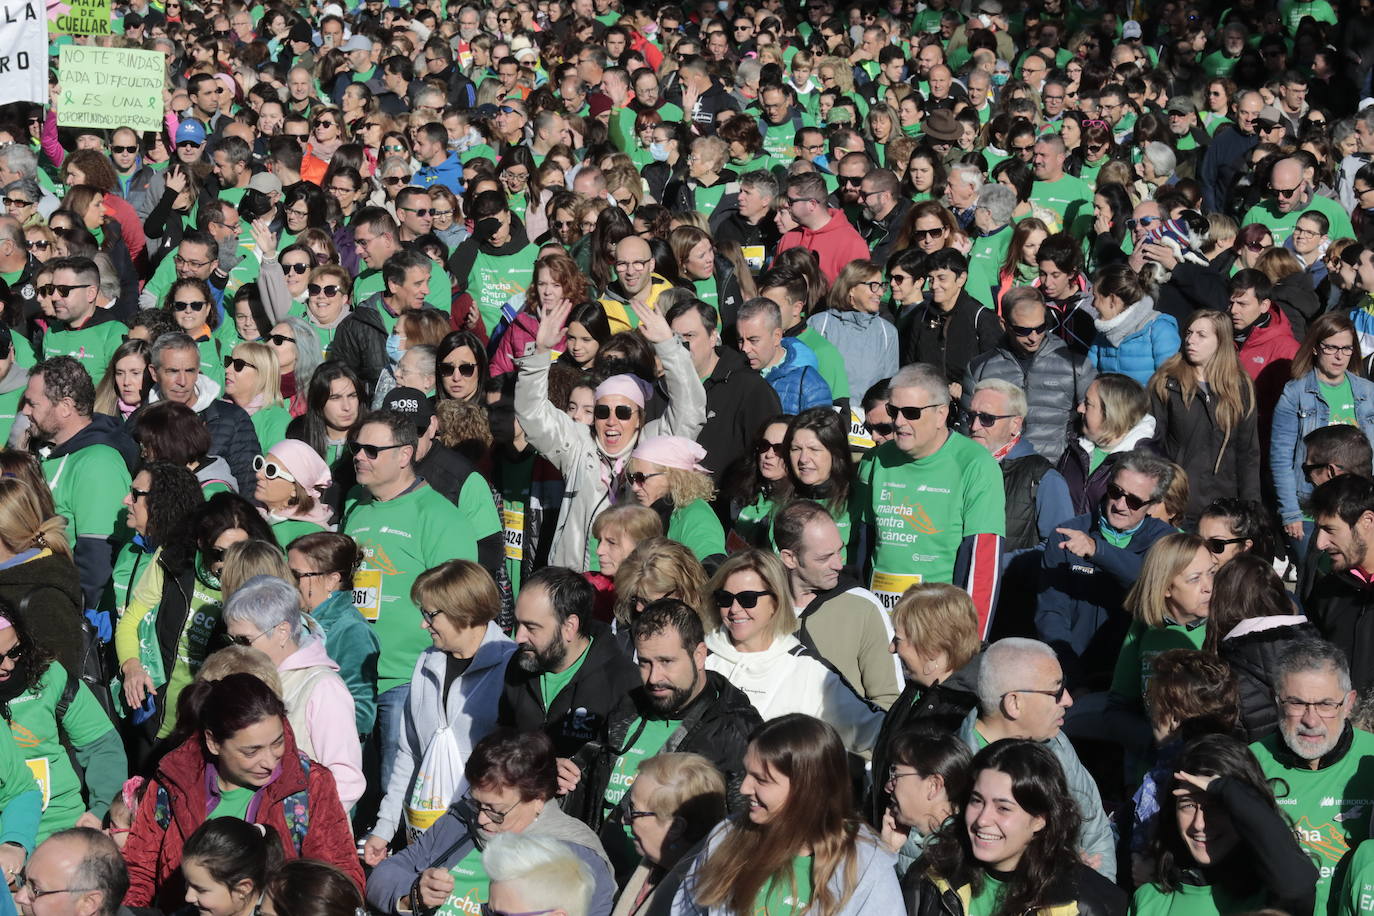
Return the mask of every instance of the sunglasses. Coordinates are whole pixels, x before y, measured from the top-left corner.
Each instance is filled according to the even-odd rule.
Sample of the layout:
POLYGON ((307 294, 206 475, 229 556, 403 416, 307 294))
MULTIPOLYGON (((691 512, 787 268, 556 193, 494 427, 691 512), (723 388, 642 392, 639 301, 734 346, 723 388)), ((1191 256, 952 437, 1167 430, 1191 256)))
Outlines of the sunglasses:
POLYGON ((445 363, 440 366, 439 371, 442 378, 450 378, 456 373, 465 378, 470 378, 474 376, 478 368, 476 363, 469 362, 459 364, 445 363))
POLYGON ((1019 326, 1013 324, 1009 326, 1015 336, 1020 337, 1028 337, 1033 335, 1046 333, 1050 327, 1050 323, 1047 321, 1037 326, 1019 326))
POLYGON ((1128 218, 1126 221, 1127 228, 1133 230, 1137 228, 1148 229, 1153 222, 1160 221, 1161 217, 1147 216, 1137 218, 1128 218))
POLYGON ((17 661, 22 658, 25 650, 23 646, 17 646, 5 653, 0 653, 0 659, 5 659, 13 661, 17 661))
POLYGON ((70 295, 75 289, 88 288, 93 284, 75 284, 71 285, 61 284, 46 284, 37 288, 38 295, 46 298, 55 295, 66 297, 70 295))
POLYGON ((983 412, 972 412, 969 414, 971 426, 989 428, 1001 420, 1010 418, 1017 415, 1000 415, 983 412))
POLYGON ((381 452, 402 447, 405 444, 381 445, 357 442, 350 442, 349 447, 355 455, 361 455, 365 456, 370 460, 375 460, 379 457, 381 452))
POLYGON ((431 215, 431 210, 428 208, 422 208, 400 207, 400 209, 414 214, 419 217, 425 217, 431 215))
POLYGON ((282 346, 288 343, 294 344, 296 341, 294 337, 278 334, 269 334, 260 339, 263 341, 269 342, 273 345, 278 346, 282 346))
POLYGON ((197 311, 206 308, 209 303, 205 301, 187 301, 177 300, 170 303, 170 307, 173 312, 178 313, 186 311, 197 311))
POLYGON ((0 198, 0 200, 7 208, 20 207, 26 207, 33 206, 34 202, 29 200, 9 197, 0 198))
POLYGON ((406 182, 410 179, 404 177, 396 176, 382 178, 384 184, 389 185, 398 185, 406 182))
POLYGON ((760 441, 755 448, 756 455, 762 456, 771 452, 780 459, 786 458, 785 451, 783 443, 773 443, 766 441, 760 441))
POLYGON ((45 239, 37 239, 26 242, 28 250, 32 250, 45 251, 50 247, 51 243, 45 239))
POLYGON ((336 284, 321 285, 317 284, 308 284, 307 289, 309 295, 314 296, 323 295, 331 298, 339 293, 341 287, 336 284))
POLYGON ((918 421, 924 411, 947 405, 942 404, 919 406, 897 406, 889 403, 885 405, 885 409, 890 418, 894 420, 899 416, 910 422, 918 421))
POLYGON ((894 424, 881 422, 875 423, 864 422, 864 430, 870 435, 891 436, 895 430, 894 424))
POLYGON ((1271 186, 1270 190, 1279 197, 1285 199, 1292 197, 1298 191, 1300 186, 1296 186, 1292 188, 1285 189, 1275 188, 1271 186))
POLYGON ((244 359, 227 356, 223 360, 224 366, 227 370, 231 368, 236 372, 242 372, 247 368, 253 367, 250 363, 244 359))
POLYGON ((1126 491, 1114 483, 1107 486, 1106 491, 1108 499, 1112 501, 1123 500, 1128 508, 1132 511, 1138 511, 1146 506, 1154 504, 1158 500, 1142 498, 1126 491))
POLYGON ((911 229, 911 237, 913 241, 917 242, 936 239, 944 235, 945 231, 944 227, 938 227, 929 229, 911 229))
POLYGON ((303 275, 309 273, 310 267, 309 262, 299 262, 290 264, 282 263, 280 266, 285 274, 289 274, 293 273, 303 275))
POLYGON ((1210 553, 1219 555, 1230 545, 1243 543, 1248 539, 1243 537, 1227 538, 1219 538, 1214 537, 1205 539, 1204 543, 1210 553))
POLYGON ((141 499, 145 498, 149 495, 151 491, 130 487, 129 491, 129 495, 132 502, 136 502, 141 499))
POLYGON ((203 144, 199 142, 187 140, 178 142, 176 145, 178 149, 189 148, 200 148, 203 144))
POLYGON ((113 145, 110 147, 112 153, 119 154, 136 154, 139 150, 138 145, 131 145, 127 146, 123 145, 113 145))
MULTIPOLYGON (((630 420, 634 414, 633 408, 627 405, 616 405, 614 409, 615 418, 623 422, 630 420)), ((596 420, 606 420, 610 418, 612 411, 612 406, 601 404, 594 407, 593 415, 596 420)))
POLYGON ((723 589, 713 591, 713 599, 719 608, 726 609, 737 603, 742 609, 752 609, 756 607, 760 598, 765 596, 773 597, 773 592, 765 590, 748 590, 737 592, 733 592, 723 589))
POLYGON ((663 476, 663 472, 646 473, 640 472, 632 472, 626 475, 627 482, 632 486, 643 487, 648 480, 659 476, 663 476))
POLYGON ((276 462, 268 460, 265 456, 259 455, 253 459, 253 468, 255 473, 262 473, 266 479, 271 480, 280 479, 295 483, 295 479, 283 466, 276 462))
POLYGON ((1328 462, 1326 463, 1304 463, 1300 466, 1305 476, 1310 477, 1318 471, 1330 468, 1341 469, 1340 466, 1328 462))

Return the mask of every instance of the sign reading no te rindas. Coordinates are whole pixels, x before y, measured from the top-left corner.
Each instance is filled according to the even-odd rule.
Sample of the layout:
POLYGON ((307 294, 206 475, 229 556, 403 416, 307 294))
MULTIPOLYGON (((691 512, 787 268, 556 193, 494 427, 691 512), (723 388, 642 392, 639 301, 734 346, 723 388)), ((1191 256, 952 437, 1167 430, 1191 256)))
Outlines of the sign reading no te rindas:
POLYGON ((68 45, 61 47, 59 61, 59 81, 61 90, 57 108, 59 126, 108 128, 129 127, 137 132, 162 130, 164 113, 165 57, 163 52, 129 49, 68 45))

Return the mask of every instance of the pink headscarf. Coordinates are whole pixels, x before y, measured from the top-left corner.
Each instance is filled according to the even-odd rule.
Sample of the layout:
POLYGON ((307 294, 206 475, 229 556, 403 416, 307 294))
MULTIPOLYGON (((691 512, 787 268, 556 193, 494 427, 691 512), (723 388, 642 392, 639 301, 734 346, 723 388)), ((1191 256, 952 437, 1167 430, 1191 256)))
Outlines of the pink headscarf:
POLYGON ((626 398, 642 409, 645 405, 649 395, 649 385, 638 377, 630 374, 619 374, 608 378, 595 389, 594 399, 598 401, 607 396, 618 395, 626 398))
POLYGON ((325 526, 329 524, 331 512, 329 507, 322 502, 322 494, 332 483, 332 475, 329 468, 315 450, 301 440, 285 439, 270 447, 267 452, 278 461, 303 489, 310 493, 315 500, 315 506, 308 512, 293 511, 291 517, 325 526))
POLYGON ((684 437, 663 435, 643 440, 635 449, 631 456, 635 459, 652 463, 659 466, 703 473, 710 473, 708 469, 700 464, 707 454, 705 449, 693 440, 684 437))

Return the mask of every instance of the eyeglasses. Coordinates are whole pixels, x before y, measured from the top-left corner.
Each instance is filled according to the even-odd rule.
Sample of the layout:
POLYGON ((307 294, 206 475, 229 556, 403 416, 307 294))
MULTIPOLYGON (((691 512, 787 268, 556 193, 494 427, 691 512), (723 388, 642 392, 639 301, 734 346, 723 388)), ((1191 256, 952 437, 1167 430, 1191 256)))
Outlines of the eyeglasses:
POLYGON ((255 636, 250 638, 242 635, 229 635, 230 642, 236 645, 250 648, 255 641, 265 635, 267 631, 262 631, 255 636))
POLYGON ((207 266, 212 263, 210 259, 198 260, 192 260, 179 255, 174 255, 174 264, 177 266, 194 268, 198 269, 207 266))
POLYGON ((920 776, 921 774, 915 771, 903 773, 898 773, 895 765, 888 767, 885 785, 889 785, 894 783, 901 778, 913 776, 920 776))
POLYGON ((443 210, 431 208, 430 213, 433 218, 441 218, 453 216, 454 211, 451 209, 445 209, 443 210))
POLYGON ((45 251, 50 247, 51 243, 45 239, 38 239, 34 240, 26 241, 26 245, 29 250, 45 251))
POLYGON ((881 423, 883 422, 873 423, 866 422, 863 424, 866 432, 870 435, 890 436, 894 433, 895 429, 894 425, 890 423, 881 423))
POLYGON ((178 313, 186 311, 197 311, 206 308, 209 303, 203 300, 197 301, 190 301, 176 300, 168 304, 172 311, 178 313))
POLYGON ((1334 345, 1326 343, 1319 343, 1318 348, 1322 355, 1329 356, 1345 355, 1348 356, 1353 355, 1355 349, 1353 345, 1334 345))
POLYGON ((311 572, 291 569, 292 577, 298 581, 316 577, 334 574, 338 570, 327 570, 311 572))
POLYGON ((90 288, 92 284, 45 284, 36 289, 40 296, 45 297, 51 297, 55 294, 64 298, 70 295, 75 289, 90 288))
POLYGON ((261 454, 253 458, 253 469, 255 473, 262 473, 266 479, 271 480, 282 479, 293 483, 297 480, 279 463, 268 459, 261 454))
POLYGON ((970 424, 975 427, 991 427, 1001 420, 1011 418, 1017 415, 1000 415, 983 412, 970 412, 970 424))
POLYGON ((817 203, 820 202, 812 198, 808 198, 804 197, 796 198, 788 196, 787 201, 789 206, 810 202, 811 203, 817 203))
POLYGON ((370 460, 375 460, 379 457, 381 452, 403 447, 406 444, 402 443, 387 445, 381 445, 357 442, 352 442, 348 445, 355 455, 361 455, 365 456, 370 460))
POLYGON ((419 611, 426 624, 432 626, 435 619, 444 612, 437 610, 430 611, 420 607, 419 611))
POLYGON ((1262 242, 1246 242, 1244 246, 1247 250, 1254 252, 1259 252, 1271 246, 1262 242))
POLYGON ((890 418, 894 420, 899 416, 911 422, 919 421, 924 411, 939 408, 947 405, 943 404, 916 406, 899 406, 889 403, 885 405, 885 409, 890 418))
POLYGON ((1113 482, 1106 487, 1106 495, 1110 501, 1123 500, 1130 511, 1138 511, 1146 506, 1153 504, 1159 500, 1143 498, 1126 491, 1113 482))
POLYGON ((224 356, 223 363, 226 370, 231 368, 236 372, 242 372, 247 368, 256 368, 250 363, 243 359, 230 356, 224 356))
MULTIPOLYGON (((39 890, 34 887, 25 874, 21 872, 14 877, 16 890, 26 888, 31 899, 36 900, 45 896, 64 893, 83 893, 92 892, 99 889, 89 888, 67 888, 48 890, 39 890)), ((521 916, 521 914, 507 914, 507 916, 521 916)))
POLYGON ((659 476, 663 476, 665 472, 642 473, 644 472, 632 472, 626 475, 627 482, 632 486, 643 487, 648 480, 659 476))
POLYGON ((632 268, 638 270, 646 269, 652 263, 652 259, 644 259, 642 260, 633 260, 615 261, 615 268, 619 273, 632 268))
POLYGON ((1306 701, 1293 697, 1283 697, 1280 702, 1286 716, 1295 717, 1303 716, 1310 707, 1319 717, 1327 719, 1334 718, 1345 704, 1345 699, 1338 701, 1327 699, 1316 701, 1306 701))
POLYGON ((1249 539, 1243 537, 1229 538, 1221 538, 1213 537, 1205 539, 1204 543, 1209 552, 1213 554, 1220 554, 1225 551, 1226 547, 1233 544, 1240 544, 1249 539))
MULTIPOLYGON (((484 814, 494 825, 500 825, 517 805, 513 805, 502 812, 491 806, 478 802, 469 794, 465 794, 459 801, 472 815, 484 814)), ((517 916, 517 914, 511 914, 511 916, 517 916)))
POLYGON ((34 202, 32 201, 19 198, 4 197, 0 199, 7 208, 24 207, 33 206, 34 202))
POLYGON ((1328 469, 1338 470, 1343 470, 1342 466, 1327 462, 1325 463, 1302 463, 1301 468, 1305 476, 1310 477, 1318 471, 1328 469))
MULTIPOLYGON (((634 414, 633 408, 628 405, 621 404, 614 407, 614 414, 617 420, 624 422, 630 420, 634 414)), ((611 405, 602 404, 594 405, 593 415, 596 420, 605 420, 609 419, 612 413, 612 409, 611 405)))
POLYGON ((1057 688, 1052 690, 1040 689, 1014 689, 1006 692, 1001 696, 1004 697, 1013 693, 1025 693, 1043 695, 1052 697, 1056 703, 1061 702, 1063 697, 1067 690, 1066 685, 1061 685, 1057 688))
POLYGON ((871 281, 864 281, 857 285, 867 286, 874 294, 880 294, 886 285, 886 283, 882 280, 875 280, 871 281))
POLYGON ((413 213, 419 217, 425 217, 431 215, 431 210, 428 208, 414 208, 401 206, 399 209, 413 213))
POLYGON ((339 285, 335 284, 319 285, 321 284, 307 284, 307 291, 309 296, 318 296, 322 295, 326 297, 331 298, 338 294, 341 288, 339 285))
POLYGON ((444 378, 450 378, 456 373, 465 378, 471 378, 476 372, 478 367, 476 363, 470 362, 457 364, 451 363, 444 363, 439 366, 439 375, 444 378))
POLYGON ((734 593, 724 589, 718 589, 713 592, 713 599, 718 607, 722 609, 729 608, 737 603, 743 609, 754 609, 762 597, 774 597, 774 593, 767 590, 747 590, 734 593))

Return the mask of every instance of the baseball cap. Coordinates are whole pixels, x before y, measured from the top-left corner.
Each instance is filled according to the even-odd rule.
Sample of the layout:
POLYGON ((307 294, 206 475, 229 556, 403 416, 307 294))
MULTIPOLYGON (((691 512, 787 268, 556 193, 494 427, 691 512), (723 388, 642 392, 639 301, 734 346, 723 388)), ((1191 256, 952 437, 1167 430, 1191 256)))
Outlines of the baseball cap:
POLYGON ((1142 38, 1142 28, 1139 22, 1134 20, 1127 20, 1122 27, 1122 36, 1123 40, 1135 40, 1142 38))
POLYGON ((383 409, 411 419, 419 432, 423 432, 435 415, 431 400, 422 392, 412 387, 399 387, 391 390, 386 396, 383 402, 383 409))
POLYGON ((1166 112, 1172 114, 1192 114, 1196 113, 1196 106, 1192 99, 1186 96, 1176 96, 1170 99, 1166 106, 1166 112))
POLYGON ((1262 108, 1257 117, 1257 121, 1262 122, 1267 122, 1271 127, 1283 123, 1283 116, 1277 107, 1272 105, 1267 105, 1262 108))
POLYGON ((248 184, 248 188, 266 194, 281 193, 283 189, 281 181, 273 173, 264 171, 253 175, 248 184))
POLYGON ((189 119, 181 122, 177 129, 174 142, 178 144, 185 142, 193 142, 197 144, 203 144, 206 139, 205 129, 197 120, 189 119))
POLYGON ((371 40, 364 36, 355 34, 347 39, 340 49, 345 53, 356 51, 361 51, 370 52, 373 47, 371 40))

